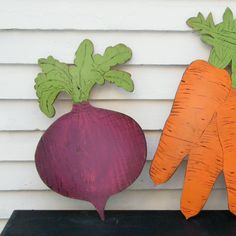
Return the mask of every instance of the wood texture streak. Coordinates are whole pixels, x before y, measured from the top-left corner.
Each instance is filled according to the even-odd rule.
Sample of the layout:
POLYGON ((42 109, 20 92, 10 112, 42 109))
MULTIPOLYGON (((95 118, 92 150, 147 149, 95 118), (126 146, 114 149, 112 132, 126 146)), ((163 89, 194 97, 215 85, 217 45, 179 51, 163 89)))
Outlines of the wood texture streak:
POLYGON ((121 191, 133 183, 135 179, 139 176, 146 160, 146 141, 143 132, 137 123, 131 118, 123 114, 99 108, 94 108, 87 102, 79 104, 74 104, 71 112, 66 114, 53 123, 44 134, 38 144, 35 156, 36 160, 36 166, 40 176, 46 185, 58 193, 68 197, 89 201, 95 206, 101 218, 104 219, 104 207, 109 197, 114 194, 121 191))
POLYGON ((165 124, 161 139, 150 170, 151 177, 156 184, 163 183, 169 179, 185 156, 188 155, 192 147, 197 143, 203 132, 211 120, 215 111, 226 98, 230 90, 231 82, 229 74, 224 70, 219 69, 207 63, 207 62, 198 60, 194 62, 186 69, 176 94, 175 100, 170 114, 165 124))
MULTIPOLYGON (((211 190, 215 182, 223 167, 223 153, 218 133, 217 122, 217 112, 220 107, 226 105, 225 102, 228 98, 231 88, 231 81, 229 73, 226 70, 217 68, 204 61, 199 60, 194 62, 187 68, 179 85, 171 112, 166 122, 154 159, 151 164, 150 173, 152 179, 155 184, 160 184, 165 182, 172 176, 176 169, 185 156, 189 157, 185 178, 181 204, 181 210, 187 219, 198 214, 208 199, 211 190)), ((232 177, 235 174, 230 173, 232 177)), ((230 207, 234 207, 233 203, 230 207)), ((228 113, 223 113, 227 116, 228 113)), ((227 181, 232 183, 232 180, 227 181)))

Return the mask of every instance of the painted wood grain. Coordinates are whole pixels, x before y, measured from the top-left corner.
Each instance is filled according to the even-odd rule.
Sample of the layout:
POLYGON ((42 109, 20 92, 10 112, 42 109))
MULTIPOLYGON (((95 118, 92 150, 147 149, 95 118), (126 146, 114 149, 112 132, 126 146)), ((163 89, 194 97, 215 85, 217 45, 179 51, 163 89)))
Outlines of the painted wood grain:
POLYGON ((212 10, 218 21, 221 17, 224 10, 229 5, 233 10, 236 6, 236 2, 227 0, 201 0, 197 1, 189 0, 150 0, 146 1, 136 0, 123 1, 107 0, 99 1, 99 11, 96 0, 63 0, 59 1, 53 0, 49 1, 45 0, 37 1, 23 0, 19 1, 15 0, 4 0, 0 10, 0 29, 7 29, 17 28, 26 29, 81 29, 85 30, 89 29, 104 30, 178 30, 189 30, 185 23, 186 19, 197 14, 198 10, 206 14, 212 10))
MULTIPOLYGON (((93 100, 97 99, 108 100, 112 99, 119 100, 138 100, 161 99, 159 100, 168 99, 173 99, 179 82, 185 69, 185 66, 139 66, 132 65, 128 66, 122 66, 120 68, 131 73, 135 88, 133 93, 129 93, 120 88, 108 83, 104 86, 95 86, 90 96, 93 100)), ((39 65, 6 65, 0 64, 0 99, 36 99, 36 94, 34 88, 34 80, 40 71, 39 65)), ((63 95, 59 97, 63 99, 67 99, 70 97, 63 95)))
MULTIPOLYGON (((14 209, 20 210, 22 209, 49 210, 94 210, 94 207, 88 202, 70 199, 62 196, 50 191, 9 191, 0 193, 0 202, 4 204, 0 204, 0 218, 8 218, 14 209)), ((128 190, 111 197, 108 201, 106 209, 111 210, 178 210, 180 202, 181 192, 180 190, 146 190, 140 191, 128 190)), ((213 190, 209 199, 204 209, 218 210, 227 209, 227 201, 226 190, 213 190)))
MULTIPOLYGON (((2 162, 0 165, 0 179, 6 180, 8 181, 0 181, 0 191, 10 191, 15 190, 13 191, 32 190, 48 190, 48 188, 41 180, 36 170, 34 162, 2 162)), ((150 161, 147 161, 141 174, 138 179, 128 188, 134 190, 145 190, 168 189, 182 189, 183 183, 186 167, 187 162, 185 159, 170 180, 167 182, 158 186, 154 186, 149 176, 150 161)), ((223 174, 218 179, 216 183, 214 188, 219 189, 225 189, 225 184, 223 174)))
POLYGON ((147 149, 146 140, 143 132, 140 126, 131 118, 123 114, 105 109, 100 108, 96 108, 88 102, 80 102, 82 103, 73 105, 72 111, 62 116, 46 130, 39 142, 35 154, 35 163, 38 173, 45 184, 54 191, 64 196, 77 199, 90 201, 95 207, 102 221, 104 218, 104 208, 109 197, 127 188, 134 182, 141 172, 146 161, 147 149))
MULTIPOLYGON (((11 132, 5 131, 7 132, 0 132, 0 162, 23 161, 34 161, 34 155, 36 148, 38 142, 44 131, 9 131, 11 132)), ((150 160, 152 159, 161 135, 161 131, 144 131, 147 143, 147 159, 150 160)))
POLYGON ((39 58, 46 57, 50 54, 59 60, 68 63, 72 63, 75 52, 83 39, 88 38, 95 42, 96 53, 103 53, 107 45, 115 45, 122 42, 131 48, 134 53, 128 64, 143 65, 187 65, 192 61, 198 59, 207 59, 209 54, 209 47, 203 44, 197 36, 191 32, 176 32, 152 31, 146 32, 128 31, 130 32, 122 31, 42 31, 32 30, 30 31, 14 30, 8 31, 0 31, 0 63, 11 63, 36 64, 39 58))

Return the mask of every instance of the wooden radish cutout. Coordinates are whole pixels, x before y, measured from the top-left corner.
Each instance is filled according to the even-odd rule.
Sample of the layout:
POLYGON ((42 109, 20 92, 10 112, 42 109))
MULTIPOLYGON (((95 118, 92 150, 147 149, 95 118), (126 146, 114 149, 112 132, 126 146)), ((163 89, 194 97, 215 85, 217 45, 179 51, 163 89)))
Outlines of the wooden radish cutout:
POLYGON ((236 50, 236 20, 233 19, 233 15, 231 10, 227 8, 223 16, 223 22, 215 24, 211 13, 206 19, 200 12, 196 17, 188 19, 187 24, 200 34, 202 41, 213 47, 212 48, 208 62, 200 60, 195 61, 188 66, 179 85, 171 112, 165 124, 161 139, 150 168, 150 176, 155 184, 160 184, 166 182, 173 174, 178 166, 185 156, 189 156, 181 202, 181 210, 185 217, 189 218, 198 214, 206 202, 217 177, 222 170, 224 173, 228 195, 229 210, 236 215, 236 126, 236 50), (231 66, 231 75, 225 68, 231 66))
POLYGON ((56 192, 68 197, 89 201, 95 206, 102 220, 104 219, 104 207, 109 197, 114 194, 121 191, 133 183, 140 173, 145 163, 147 151, 146 148, 146 141, 142 130, 138 124, 130 117, 121 113, 104 109, 93 107, 88 101, 90 92, 95 84, 103 85, 107 81, 113 83, 129 92, 133 91, 134 87, 130 74, 124 71, 112 69, 115 65, 126 63, 132 56, 131 49, 122 44, 107 48, 103 55, 97 54, 93 55, 93 45, 91 41, 86 39, 80 45, 77 51, 73 65, 69 65, 62 63, 50 56, 46 59, 39 59, 39 65, 43 71, 37 75, 35 87, 39 101, 40 110, 49 117, 55 116, 55 110, 53 104, 59 93, 65 92, 71 96, 73 101, 73 106, 72 111, 64 115, 54 122, 46 131, 39 141, 36 151, 35 157, 36 165, 39 175, 46 185, 56 192))

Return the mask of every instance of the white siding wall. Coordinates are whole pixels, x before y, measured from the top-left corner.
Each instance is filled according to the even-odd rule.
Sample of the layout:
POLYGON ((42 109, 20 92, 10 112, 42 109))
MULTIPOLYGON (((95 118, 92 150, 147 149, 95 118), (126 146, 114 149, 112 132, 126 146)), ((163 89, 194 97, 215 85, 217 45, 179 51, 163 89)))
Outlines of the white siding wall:
MULTIPOLYGON (((98 106, 109 108, 129 114, 139 122, 146 134, 148 145, 148 159, 143 172, 136 182, 127 190, 110 198, 106 209, 179 209, 179 204, 186 160, 170 181, 154 189, 148 175, 148 168, 160 136, 161 130, 170 110, 176 89, 186 65, 198 58, 207 59, 209 50, 185 24, 187 18, 196 15, 199 10, 206 14, 211 10, 219 21, 225 8, 229 5, 236 14, 236 1, 218 0, 118 0, 42 0, 38 1, 26 0, 0 0, 0 6, 0 231, 14 209, 93 209, 92 205, 86 202, 68 199, 50 191, 42 182, 36 172, 34 164, 34 151, 39 138, 43 132, 55 119, 48 119, 39 110, 33 86, 35 77, 39 70, 36 64, 39 57, 46 57, 51 54, 57 58, 66 62, 72 62, 75 50, 83 38, 89 38, 93 40, 96 52, 102 52, 106 46, 122 42, 133 48, 133 59, 125 66, 126 70, 132 73, 136 88, 132 95, 110 85, 94 90, 92 96, 93 103, 98 106)), ((210 209, 227 209, 227 204, 223 178, 221 176, 205 208, 210 209)), ((57 102, 57 117, 70 109, 71 104, 67 97, 61 96, 61 100, 57 102)))

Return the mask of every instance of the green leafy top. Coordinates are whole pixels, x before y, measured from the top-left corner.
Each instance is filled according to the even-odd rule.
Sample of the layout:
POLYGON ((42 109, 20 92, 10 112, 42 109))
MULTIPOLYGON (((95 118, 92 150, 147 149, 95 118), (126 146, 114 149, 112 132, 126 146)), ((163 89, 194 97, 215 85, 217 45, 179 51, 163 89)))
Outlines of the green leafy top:
POLYGON ((103 85, 107 81, 115 84, 119 87, 121 87, 127 91, 132 92, 134 88, 134 85, 130 74, 124 71, 118 70, 113 70, 112 67, 126 62, 131 58, 132 54, 131 49, 123 44, 119 44, 113 47, 108 47, 105 51, 103 55, 98 54, 94 55, 93 43, 86 38, 80 45, 75 55, 74 64, 72 65, 68 65, 57 60, 50 56, 46 59, 39 59, 38 63, 42 70, 42 72, 38 74, 35 80, 35 86, 37 97, 38 95, 40 110, 49 117, 53 117, 55 114, 55 109, 53 104, 60 92, 65 92, 71 96, 74 103, 79 103, 88 100, 91 90, 95 84, 103 85))
POLYGON ((204 16, 200 13, 195 17, 188 19, 187 24, 191 27, 201 35, 201 40, 212 47, 212 49, 209 58, 209 63, 219 68, 225 68, 229 65, 231 65, 232 73, 231 78, 232 76, 232 87, 236 89, 236 21, 233 17, 233 13, 228 7, 223 14, 223 20, 220 24, 215 24, 213 20, 211 12, 205 20, 204 16))

